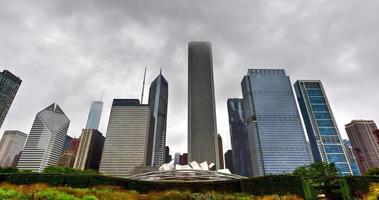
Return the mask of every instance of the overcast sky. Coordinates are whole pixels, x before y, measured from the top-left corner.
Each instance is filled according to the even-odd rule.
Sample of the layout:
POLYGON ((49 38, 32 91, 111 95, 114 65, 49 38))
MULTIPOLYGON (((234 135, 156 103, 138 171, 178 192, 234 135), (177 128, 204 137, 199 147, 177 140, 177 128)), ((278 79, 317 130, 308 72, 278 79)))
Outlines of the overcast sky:
POLYGON ((0 131, 0 136, 6 129, 16 129, 29 133, 36 113, 54 102, 58 103, 71 121, 68 135, 78 137, 85 125, 91 101, 100 99, 104 90, 104 109, 99 130, 105 134, 113 98, 140 98, 144 66, 148 66, 146 92, 161 67, 169 85, 169 101, 167 143, 174 152, 187 152, 187 46, 189 41, 198 40, 212 41, 218 130, 224 139, 224 153, 230 146, 230 140, 226 102, 229 97, 241 97, 240 83, 248 68, 284 68, 293 82, 298 79, 321 79, 324 85, 342 136, 346 138, 344 125, 354 119, 370 119, 379 121, 379 96, 378 92, 379 80, 379 1, 333 0, 312 1, 296 0, 233 1, 225 0, 193 0, 189 1, 173 0, 130 1, 122 0, 71 0, 57 1, 51 0, 37 1, 0 0, 0 70, 7 69, 22 79, 22 84, 0 131))

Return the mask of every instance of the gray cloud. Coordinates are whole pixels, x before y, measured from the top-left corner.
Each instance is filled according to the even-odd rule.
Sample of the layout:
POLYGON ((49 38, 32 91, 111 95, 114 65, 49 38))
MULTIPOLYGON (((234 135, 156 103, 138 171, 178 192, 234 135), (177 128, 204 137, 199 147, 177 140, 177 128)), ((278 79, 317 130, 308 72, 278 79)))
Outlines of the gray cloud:
POLYGON ((143 67, 148 66, 147 87, 163 65, 163 72, 169 82, 168 144, 175 151, 186 151, 187 115, 187 43, 192 40, 210 40, 213 45, 213 51, 218 128, 224 140, 224 150, 230 147, 226 105, 227 98, 241 96, 240 82, 249 67, 266 67, 285 68, 292 81, 299 79, 322 79, 342 134, 346 137, 343 125, 353 119, 360 118, 379 120, 378 108, 379 96, 376 92, 379 82, 378 75, 379 24, 377 24, 379 3, 375 1, 279 1, 228 1, 224 0, 190 1, 165 0, 161 1, 99 1, 22 1, 14 0, 0 3, 0 66, 11 71, 23 79, 22 85, 2 127, 1 133, 7 129, 18 129, 28 133, 36 113, 53 102, 58 102, 71 120, 69 134, 78 137, 86 121, 90 102, 99 98, 104 90, 104 109, 100 130, 105 134, 112 99, 117 97, 128 98, 139 98, 142 85, 143 67))

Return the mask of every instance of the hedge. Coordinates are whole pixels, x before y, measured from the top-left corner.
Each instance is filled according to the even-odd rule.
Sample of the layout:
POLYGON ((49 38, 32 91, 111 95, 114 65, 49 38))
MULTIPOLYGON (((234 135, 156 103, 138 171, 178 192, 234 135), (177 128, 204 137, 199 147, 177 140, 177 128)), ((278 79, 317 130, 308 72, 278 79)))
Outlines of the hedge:
POLYGON ((300 196, 304 196, 304 192, 302 179, 298 176, 284 175, 270 175, 268 176, 259 177, 253 178, 243 179, 239 182, 241 182, 241 191, 245 193, 249 193, 255 195, 263 195, 278 194, 278 195, 295 194, 300 196))
POLYGON ((350 187, 350 194, 355 198, 362 198, 365 194, 369 193, 370 185, 373 183, 379 183, 379 177, 374 177, 356 176, 347 176, 349 177, 344 177, 348 186, 350 187))

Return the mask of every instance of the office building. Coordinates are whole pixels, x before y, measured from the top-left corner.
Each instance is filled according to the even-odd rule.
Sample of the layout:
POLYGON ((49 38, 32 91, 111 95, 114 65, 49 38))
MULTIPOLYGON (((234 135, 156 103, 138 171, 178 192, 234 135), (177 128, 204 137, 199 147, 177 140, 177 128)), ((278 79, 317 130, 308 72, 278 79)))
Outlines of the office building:
POLYGON ((377 128, 376 124, 371 120, 354 120, 349 123, 345 125, 345 128, 353 149, 353 153, 356 159, 359 169, 363 176, 369 169, 375 167, 379 167, 379 147, 377 138, 374 133, 377 128))
POLYGON ((16 159, 17 161, 17 156, 22 150, 27 136, 28 135, 20 131, 14 130, 8 130, 6 131, 5 131, 0 142, 0 167, 10 167, 14 166, 14 163, 16 159))
POLYGON ((100 163, 104 145, 105 138, 102 134, 102 133, 97 130, 93 129, 83 129, 80 137, 80 141, 75 160, 74 167, 75 168, 83 170, 89 169, 98 170, 99 168, 100 163))
POLYGON ((101 101, 93 101, 91 105, 87 121, 86 128, 87 129, 93 129, 97 130, 99 126, 100 121, 102 113, 103 106, 103 102, 101 101))
POLYGON ((169 163, 172 159, 172 156, 170 154, 169 146, 165 146, 165 163, 169 163))
POLYGON ((234 173, 240 175, 249 177, 253 175, 252 163, 252 159, 253 154, 250 153, 248 134, 247 129, 244 118, 245 114, 243 108, 243 99, 239 98, 229 98, 227 102, 228 113, 229 117, 229 124, 232 152, 233 167, 234 173))
POLYGON ((60 156, 58 161, 57 166, 65 167, 69 167, 72 168, 74 166, 75 156, 74 152, 69 150, 65 150, 60 156))
POLYGON ((234 166, 236 166, 232 163, 234 162, 233 159, 233 154, 232 150, 228 150, 225 154, 225 168, 229 170, 230 172, 234 174, 235 173, 234 166))
POLYGON ((224 157, 223 151, 223 147, 222 138, 220 134, 218 134, 218 144, 219 160, 220 162, 219 167, 220 169, 224 169, 224 161, 223 157, 224 157))
POLYGON ((147 159, 147 149, 148 137, 153 129, 153 122, 149 105, 141 104, 138 99, 114 99, 111 110, 104 147, 101 161, 99 171, 101 173, 108 176, 121 177, 126 177, 136 173, 135 168, 139 166, 145 166, 147 159))
POLYGON ((18 169, 23 170, 31 170, 34 172, 39 172, 43 171, 45 167, 57 165, 60 156, 63 150, 65 140, 67 133, 69 127, 70 121, 59 106, 59 105, 54 103, 49 106, 38 113, 37 114, 34 121, 30 132, 28 136, 23 150, 22 151, 17 167, 18 169))
POLYGON ((188 153, 182 153, 184 154, 180 155, 179 162, 180 165, 188 165, 188 153))
POLYGON ((63 151, 67 150, 69 148, 71 141, 73 138, 71 136, 67 135, 66 136, 64 144, 63 151))
POLYGON ((315 162, 320 162, 335 163, 338 170, 341 175, 352 175, 351 167, 346 155, 346 151, 343 143, 340 134, 324 89, 320 80, 299 80, 294 85, 298 101, 308 135, 313 156, 315 162))
POLYGON ((188 150, 189 162, 194 161, 201 162, 206 161, 209 163, 215 163, 217 169, 219 169, 219 157, 217 141, 217 128, 216 121, 215 96, 213 74, 213 70, 212 51, 210 42, 190 42, 188 46, 188 150))
POLYGON ((9 109, 18 90, 22 81, 21 80, 21 79, 13 74, 7 70, 2 71, 4 72, 0 72, 0 127, 1 127, 7 114, 9 109))
POLYGON ((163 165, 165 160, 164 153, 166 141, 167 114, 168 96, 168 83, 161 73, 160 73, 156 79, 152 83, 150 87, 149 94, 149 99, 148 103, 150 107, 154 121, 154 125, 152 135, 149 139, 148 152, 152 154, 148 156, 149 160, 148 159, 147 165, 154 166, 159 166, 163 165))
POLYGON ((307 145, 305 136, 289 78, 283 69, 249 69, 247 75, 243 78, 242 85, 242 90, 244 102, 245 120, 247 124, 248 138, 252 162, 253 172, 253 176, 259 176, 271 174, 275 174, 292 173, 297 167, 310 164, 309 150, 307 145))
POLYGON ((349 140, 344 139, 343 142, 345 147, 347 158, 350 164, 352 171, 353 175, 356 176, 360 176, 361 174, 358 166, 356 162, 355 155, 354 157, 352 146, 349 140))

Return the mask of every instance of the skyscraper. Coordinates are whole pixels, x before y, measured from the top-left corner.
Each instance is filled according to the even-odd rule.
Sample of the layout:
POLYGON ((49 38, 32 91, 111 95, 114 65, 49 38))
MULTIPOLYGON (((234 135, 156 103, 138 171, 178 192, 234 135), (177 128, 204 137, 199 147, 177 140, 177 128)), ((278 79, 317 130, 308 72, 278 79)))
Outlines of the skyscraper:
POLYGON ((172 159, 172 156, 170 154, 169 146, 165 146, 165 163, 169 163, 172 159))
POLYGON ((345 147, 347 158, 350 164, 352 171, 353 175, 358 176, 362 175, 361 174, 358 166, 354 155, 353 152, 352 146, 349 140, 344 139, 343 142, 345 147))
POLYGON ((24 170, 31 170, 34 172, 39 172, 43 171, 45 167, 55 165, 57 165, 58 160, 63 150, 65 138, 69 127, 70 121, 59 106, 59 105, 54 103, 39 112, 36 116, 30 132, 27 138, 25 145, 18 163, 17 168, 24 170))
MULTIPOLYGON (((248 177, 253 176, 252 161, 251 157, 252 155, 250 152, 248 136, 247 128, 245 123, 244 116, 245 116, 243 108, 243 99, 237 98, 229 98, 227 102, 228 112, 229 118, 230 138, 231 138, 233 169, 235 174, 237 174, 248 177)), ((225 162, 226 164, 226 157, 225 162)))
POLYGON ((80 169, 82 170, 89 169, 98 170, 99 168, 103 150, 105 138, 102 134, 102 133, 96 130, 92 129, 83 129, 80 137, 80 141, 74 164, 74 168, 80 169))
POLYGON ((147 151, 148 137, 153 129, 153 122, 149 105, 141 104, 138 99, 114 99, 111 110, 107 131, 99 172, 105 175, 117 177, 126 177, 136 173, 135 168, 142 165, 142 166, 146 165, 147 157, 147 151))
POLYGON ((232 163, 234 162, 233 159, 233 153, 232 151, 234 150, 228 150, 225 154, 225 168, 228 169, 231 173, 235 173, 234 166, 236 166, 232 163))
POLYGON ((59 159, 58 162, 58 166, 69 167, 73 167, 76 155, 80 141, 78 138, 73 138, 67 135, 66 138, 62 154, 61 154, 59 159))
POLYGON ((324 89, 320 80, 299 80, 294 85, 298 101, 304 121, 309 139, 314 161, 319 162, 335 163, 338 170, 341 175, 352 175, 351 167, 346 155, 346 151, 341 138, 340 134, 324 89))
POLYGON ((249 69, 242 82, 242 87, 244 103, 245 119, 247 124, 248 138, 252 162, 254 176, 258 176, 270 174, 275 174, 290 173, 296 168, 310 163, 309 150, 306 141, 305 136, 289 78, 283 69, 249 69))
POLYGON ((354 120, 344 126, 349 137, 356 160, 361 173, 364 175, 368 169, 375 167, 379 167, 379 147, 377 138, 374 134, 374 130, 378 128, 377 127, 373 120, 354 120))
POLYGON ((0 167, 12 167, 14 161, 17 156, 22 150, 26 140, 27 134, 24 133, 20 131, 14 130, 8 130, 6 131, 5 131, 0 142, 0 167))
POLYGON ((224 169, 224 160, 223 147, 222 138, 220 134, 219 133, 217 137, 218 139, 218 145, 219 159, 220 163, 219 167, 220 169, 224 169))
POLYGON ((0 127, 1 127, 4 120, 12 103, 15 96, 21 83, 22 82, 20 78, 14 75, 10 72, 6 70, 2 71, 4 72, 0 72, 0 127))
POLYGON ((148 148, 150 148, 148 152, 151 153, 148 157, 152 159, 147 162, 148 165, 153 166, 160 166, 164 164, 165 158, 164 150, 166 142, 166 136, 167 116, 168 94, 168 83, 161 73, 160 73, 156 79, 152 83, 150 87, 149 94, 149 100, 148 104, 149 104, 154 120, 154 125, 153 129, 152 134, 149 138, 149 144, 148 148))
POLYGON ((217 127, 216 122, 215 97, 213 75, 213 70, 212 51, 210 42, 190 42, 188 48, 188 150, 189 162, 194 161, 201 162, 206 161, 215 163, 217 170, 219 167, 219 158, 217 140, 217 127))
POLYGON ((91 105, 87 121, 86 128, 87 129, 93 129, 97 130, 100 122, 102 111, 103 106, 103 102, 101 101, 93 101, 91 105))

